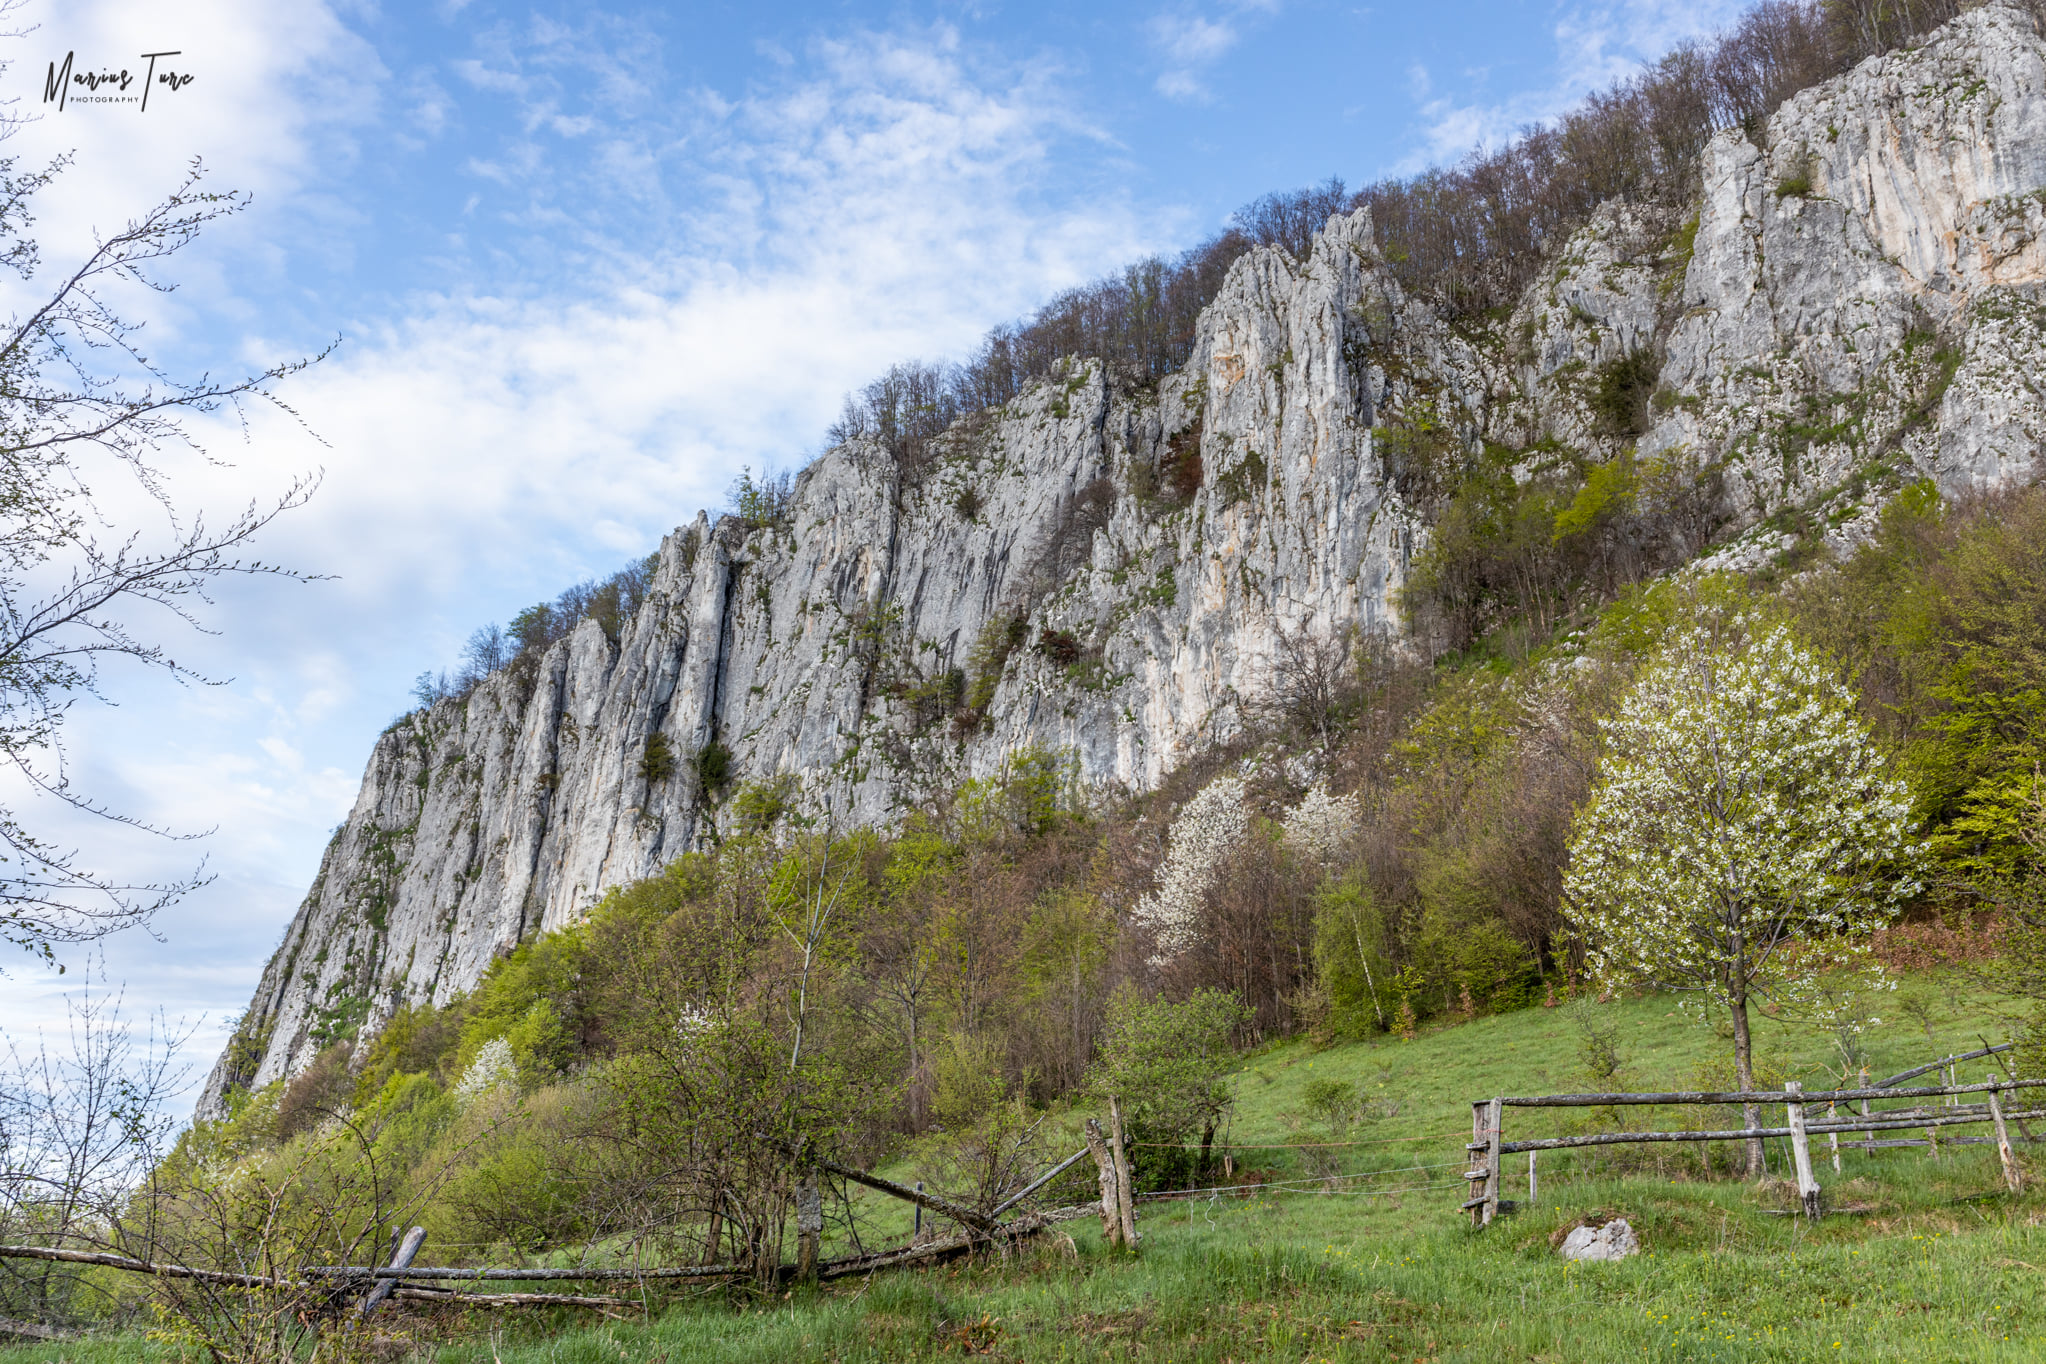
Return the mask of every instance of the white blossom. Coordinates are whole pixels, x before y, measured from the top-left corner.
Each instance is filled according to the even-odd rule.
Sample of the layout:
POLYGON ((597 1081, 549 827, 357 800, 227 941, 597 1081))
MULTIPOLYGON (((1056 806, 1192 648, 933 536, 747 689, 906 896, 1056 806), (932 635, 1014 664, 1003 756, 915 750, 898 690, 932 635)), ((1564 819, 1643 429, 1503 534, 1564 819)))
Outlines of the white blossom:
POLYGON ((1324 781, 1317 781, 1283 820, 1283 837, 1286 844, 1300 854, 1322 864, 1332 861, 1354 835, 1361 821, 1355 796, 1331 796, 1324 781))
POLYGON ((515 1071, 515 1061, 509 1041, 501 1037, 486 1042, 453 1090, 453 1097, 462 1102, 470 1101, 498 1085, 510 1081, 515 1071))
POLYGON ((1601 727, 1604 749, 1598 782, 1575 821, 1564 885, 1568 915, 1587 940, 1589 964, 1602 985, 1643 984, 1691 992, 1734 1009, 1741 1036, 1748 999, 1759 997, 1834 1023, 1817 987, 1820 972, 1868 963, 1866 935, 1892 918, 1902 900, 1918 888, 1908 871, 1919 852, 1910 835, 1909 796, 1855 714, 1851 695, 1786 629, 1735 616, 1718 634, 1699 627, 1679 632, 1601 727))
POLYGON ((1133 911, 1134 921, 1154 932, 1160 959, 1168 959, 1192 947, 1199 939, 1199 918, 1203 899, 1212 886, 1221 863, 1249 832, 1249 816, 1244 807, 1245 783, 1241 776, 1225 775, 1217 778, 1183 805, 1170 830, 1167 854, 1156 875, 1157 889, 1139 900, 1133 911))

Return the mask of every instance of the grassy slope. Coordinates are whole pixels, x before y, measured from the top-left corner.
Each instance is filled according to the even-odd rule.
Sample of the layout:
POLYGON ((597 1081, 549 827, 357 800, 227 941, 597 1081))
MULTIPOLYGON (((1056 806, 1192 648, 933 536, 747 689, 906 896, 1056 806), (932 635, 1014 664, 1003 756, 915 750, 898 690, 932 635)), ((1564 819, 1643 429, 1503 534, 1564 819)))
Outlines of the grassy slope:
MULTIPOLYGON (((907 1360, 983 1349, 991 1358, 1195 1360, 1303 1359, 1584 1360, 2034 1359, 2046 1337, 2046 1196, 2002 1197, 1991 1151, 1971 1146, 1930 1161, 1923 1151, 1844 1154, 1844 1174, 1819 1169, 1834 1204, 1863 1208, 1810 1229, 1772 1212, 1787 1206, 1782 1188, 1702 1180, 1689 1147, 1579 1162, 1545 1158, 1539 1204, 1474 1237, 1452 1212, 1462 1187, 1373 1196, 1298 1192, 1148 1205, 1143 1256, 1132 1262, 1104 1251, 1092 1222, 1071 1223, 1072 1236, 1019 1261, 896 1274, 741 1311, 720 1292, 680 1303, 648 1324, 526 1318, 491 1345, 485 1324, 436 1332, 442 1361, 785 1360, 907 1360), (1549 1234, 1592 1210, 1626 1212, 1651 1253, 1618 1265, 1566 1266, 1548 1251, 1549 1234)), ((1397 1110, 1353 1129, 1352 1138, 1429 1138, 1348 1150, 1344 1170, 1459 1162, 1473 1096, 1577 1088, 1577 1030, 1564 1010, 1533 1010, 1398 1040, 1325 1049, 1289 1042, 1246 1058, 1232 1140, 1244 1145, 1322 1137, 1298 1117, 1302 1090, 1311 1078, 1344 1078, 1397 1110)), ((1626 1080, 1645 1089, 1685 1084, 1724 1044, 1653 996, 1602 1006, 1620 1021, 1626 1080)), ((0 1350, 0 1364, 168 1358, 136 1340, 0 1350)), ((1763 1054, 1790 1074, 1822 1083, 1823 1038, 1765 1022, 1763 1054)), ((1900 1069, 1931 1054, 1917 1023, 1892 1022, 1875 1035, 1877 1073, 1900 1069)), ((1965 1050, 1988 1025, 1975 1000, 1948 998, 1937 1044, 1965 1050)), ((1566 1115, 1513 1114, 1514 1134, 1561 1130, 1566 1115)), ((1244 1154, 1280 1176, 1303 1174, 1283 1153, 1244 1154)), ((1453 1168, 1384 1177, 1381 1186, 1455 1177, 1453 1168)))

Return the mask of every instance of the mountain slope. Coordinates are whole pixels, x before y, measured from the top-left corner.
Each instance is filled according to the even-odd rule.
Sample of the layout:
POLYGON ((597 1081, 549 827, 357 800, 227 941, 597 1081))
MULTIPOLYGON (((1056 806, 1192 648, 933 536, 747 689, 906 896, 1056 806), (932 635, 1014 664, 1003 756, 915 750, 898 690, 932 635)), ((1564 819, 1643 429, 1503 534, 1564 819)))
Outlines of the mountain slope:
POLYGON ((1786 103, 1757 140, 1731 129, 1709 146, 1695 220, 1617 203, 1600 209, 1507 316, 1451 323, 1394 283, 1363 211, 1331 219, 1304 260, 1267 248, 1240 258, 1200 322, 1190 363, 1152 388, 1121 383, 1084 359, 1007 407, 971 417, 912 459, 865 439, 832 449, 801 474, 787 505, 685 526, 665 540, 643 605, 610 639, 593 619, 548 651, 398 722, 377 741, 358 798, 207 1088, 200 1111, 217 1111, 229 1088, 290 1075, 329 1039, 379 1022, 405 1000, 446 1001, 525 935, 574 920, 609 886, 644 875, 733 824, 791 806, 854 822, 877 822, 1035 749, 1063 753, 1094 787, 1149 788, 1190 751, 1239 731, 1312 641, 1408 627, 1396 605, 1458 468, 1497 458, 1523 479, 1559 465, 1651 468, 1684 513, 1656 522, 1646 560, 1671 563, 1707 547, 1717 564, 1762 563, 1801 532, 1843 543, 1889 490, 1924 475, 1954 493, 2033 476, 2046 409, 2037 378, 2045 344, 2046 46, 2024 13, 1994 4, 1786 103))

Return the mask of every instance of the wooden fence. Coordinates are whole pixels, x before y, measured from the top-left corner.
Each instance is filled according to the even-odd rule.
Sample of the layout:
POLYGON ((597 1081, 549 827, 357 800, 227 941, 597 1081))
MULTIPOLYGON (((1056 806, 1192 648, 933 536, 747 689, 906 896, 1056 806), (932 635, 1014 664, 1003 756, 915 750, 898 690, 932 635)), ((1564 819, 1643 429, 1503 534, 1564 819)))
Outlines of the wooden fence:
MULTIPOLYGON (((1139 1242, 1133 1192, 1119 1105, 1111 1103, 1111 1133, 1093 1118, 1085 1121, 1086 1145, 984 1211, 791 1147, 789 1156, 799 1172, 795 1203, 798 1239, 796 1263, 770 1266, 767 1273, 775 1283, 813 1283, 918 1261, 943 1258, 1036 1235, 1059 1223, 1098 1214, 1107 1243, 1133 1247, 1139 1242), (908 1245, 829 1260, 820 1258, 823 1220, 816 1173, 827 1172, 953 1221, 957 1234, 927 1238, 918 1233, 908 1245), (1096 1163, 1100 1202, 1017 1213, 1015 1209, 1075 1163, 1091 1155, 1096 1163)), ((300 1294, 322 1312, 339 1312, 353 1299, 357 1316, 372 1316, 388 1298, 474 1307, 572 1306, 607 1311, 640 1307, 644 1302, 611 1294, 476 1291, 486 1283, 566 1281, 584 1284, 634 1285, 744 1278, 761 1274, 759 1266, 738 1263, 679 1266, 593 1265, 558 1268, 484 1268, 413 1265, 427 1233, 415 1226, 397 1243, 388 1265, 303 1266, 293 1274, 267 1275, 222 1271, 104 1251, 60 1247, 0 1245, 0 1259, 24 1259, 102 1267, 151 1276, 195 1280, 224 1287, 300 1294)), ((46 1335, 50 1328, 0 1318, 0 1334, 46 1335)))
POLYGON ((1931 1062, 1868 1087, 1806 1092, 1794 1081, 1783 1089, 1763 1091, 1577 1094, 1495 1098, 1473 1102, 1472 1140, 1466 1148, 1479 1162, 1464 1173, 1471 1194, 1462 1205, 1479 1229, 1514 1204, 1499 1197, 1504 1156, 1527 1152, 1530 1199, 1536 1188, 1535 1152, 1609 1145, 1789 1138, 1804 1216, 1815 1219, 1822 1215, 1821 1192, 1811 1161, 1810 1138, 1825 1135, 1832 1144, 1834 1169, 1838 1170, 1842 1134, 1866 1133, 1864 1141, 1844 1143, 1847 1147, 1938 1146, 1942 1127, 1992 1124, 1994 1137, 1946 1137, 1948 1144, 1997 1144, 2006 1186, 2015 1194, 2023 1185, 2012 1147, 2008 1124, 2046 1116, 2046 1107, 2006 1109, 2002 1095, 2046 1086, 2046 1079, 1995 1079, 1971 1085, 1953 1082, 1957 1063, 2010 1050, 2007 1044, 1931 1062), (1605 1108, 1633 1105, 1680 1106, 1782 1105, 1785 1125, 1721 1130, 1691 1129, 1613 1132, 1505 1141, 1504 1116, 1508 1108, 1605 1108), (1902 1109, 1870 1109, 1871 1102, 1938 1098, 1943 1104, 1902 1109), (1943 1071, 1948 1083, 1904 1088, 1900 1082, 1934 1071, 1943 1071), (1921 1130, 1924 1138, 1877 1140, 1874 1133, 1921 1130), (1965 1095, 1983 1095, 1984 1102, 1958 1103, 1965 1095), (1810 1116, 1813 1105, 1825 1105, 1825 1116, 1810 1116), (1858 1104, 1860 1111, 1839 1112, 1842 1104, 1858 1104))

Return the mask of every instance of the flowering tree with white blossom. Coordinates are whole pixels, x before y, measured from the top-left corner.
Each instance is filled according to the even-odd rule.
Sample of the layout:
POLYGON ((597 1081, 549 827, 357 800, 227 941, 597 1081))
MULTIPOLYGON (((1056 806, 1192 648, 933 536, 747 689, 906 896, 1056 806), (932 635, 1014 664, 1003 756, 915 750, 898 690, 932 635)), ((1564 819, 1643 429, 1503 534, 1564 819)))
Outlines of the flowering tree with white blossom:
POLYGON ((1136 923, 1153 931, 1160 961, 1189 950, 1199 940, 1200 911, 1225 858, 1242 842, 1249 832, 1249 816, 1245 806, 1246 784, 1240 776, 1226 775, 1218 777, 1183 805, 1170 830, 1167 854, 1157 873, 1157 890, 1139 900, 1132 913, 1136 923))
POLYGON ((1333 796, 1324 781, 1318 781, 1308 789, 1300 801, 1283 819, 1283 839, 1288 848, 1324 867, 1334 860, 1356 833, 1362 819, 1355 795, 1333 796))
MULTIPOLYGON (((1908 793, 1869 737, 1847 690, 1783 627, 1736 615, 1718 625, 1685 628, 1672 639, 1601 728, 1604 751, 1597 784, 1575 819, 1564 882, 1566 913, 1585 939, 1589 964, 1602 986, 1643 984, 1690 993, 1731 1012, 1738 1083, 1744 1091, 1754 1085, 1749 1001, 1808 1004, 1821 971, 1872 967, 1866 935, 1892 918, 1903 899, 1915 891, 1908 793)), ((1750 1174, 1760 1171, 1760 1141, 1749 1141, 1750 1174)))

